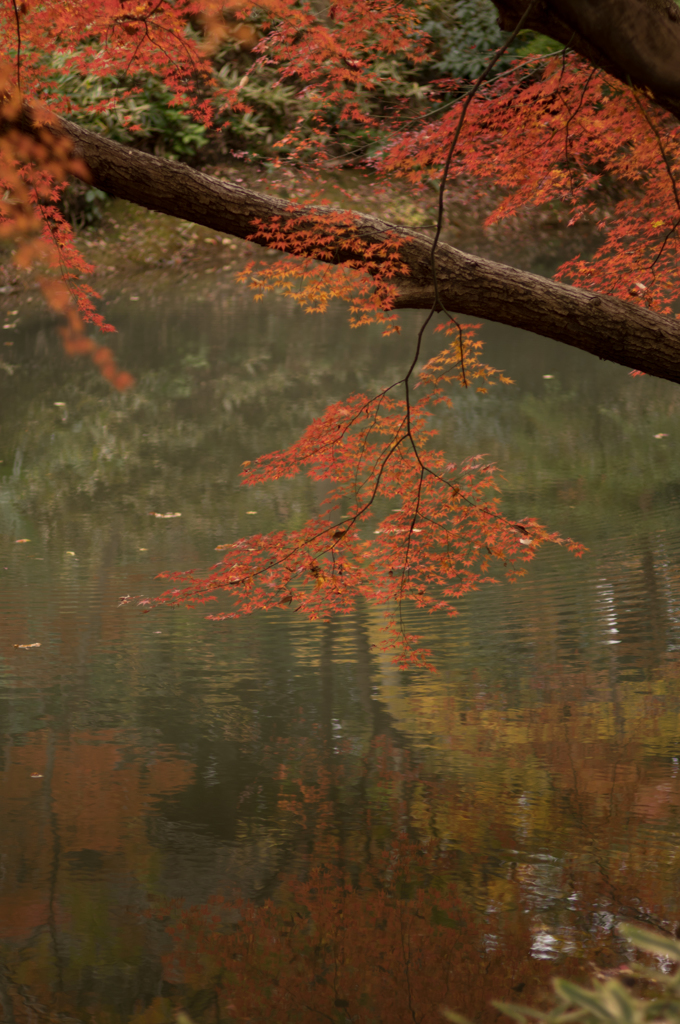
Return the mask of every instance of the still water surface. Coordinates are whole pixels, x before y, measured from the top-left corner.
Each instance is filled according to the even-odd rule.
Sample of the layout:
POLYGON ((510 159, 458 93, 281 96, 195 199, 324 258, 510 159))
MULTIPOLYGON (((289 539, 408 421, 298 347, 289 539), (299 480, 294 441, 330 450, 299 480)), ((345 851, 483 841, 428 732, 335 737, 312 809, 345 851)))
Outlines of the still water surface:
POLYGON ((248 296, 228 290, 194 294, 176 288, 109 306, 121 362, 139 381, 133 392, 114 395, 87 365, 65 361, 46 323, 25 315, 1 355, 14 373, 0 371, 0 1014, 5 1021, 100 1021, 163 1024, 182 1006, 198 1021, 436 1022, 443 1003, 480 1020, 496 1019, 489 998, 530 1001, 556 970, 576 977, 592 963, 611 967, 626 955, 613 929, 621 918, 672 926, 680 916, 680 390, 551 342, 490 325, 487 358, 517 381, 486 396, 460 393, 438 424, 453 458, 485 451, 505 469, 507 514, 532 515, 589 546, 581 562, 559 549, 542 554, 523 581, 469 596, 455 621, 428 618, 418 623, 439 659, 437 673, 400 673, 376 652, 380 615, 364 606, 347 618, 309 625, 287 612, 216 624, 193 612, 119 607, 120 596, 158 593, 157 572, 213 564, 215 546, 248 533, 297 524, 321 496, 305 479, 247 492, 238 485, 241 462, 289 443, 325 404, 355 390, 375 390, 401 375, 412 347, 412 318, 396 340, 370 328, 350 332, 342 312, 315 320, 284 304, 253 305, 248 296))

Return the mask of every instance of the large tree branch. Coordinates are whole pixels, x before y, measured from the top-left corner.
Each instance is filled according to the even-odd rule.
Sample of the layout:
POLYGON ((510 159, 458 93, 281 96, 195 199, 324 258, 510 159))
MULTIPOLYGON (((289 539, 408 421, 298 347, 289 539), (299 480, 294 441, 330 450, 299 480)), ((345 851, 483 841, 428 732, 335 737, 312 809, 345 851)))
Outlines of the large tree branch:
MULTIPOLYGON (((443 243, 437 249, 438 294, 447 309, 475 317, 481 317, 532 331, 621 364, 671 381, 680 382, 680 322, 630 303, 569 286, 463 252, 443 243)), ((82 159, 89 170, 89 181, 105 192, 155 211, 175 216, 242 238, 253 236, 255 220, 266 223, 300 217, 302 208, 284 200, 217 179, 179 163, 127 148, 69 122, 55 118, 49 129, 72 140, 74 155, 82 159)), ((386 245, 396 237, 400 239, 399 256, 410 272, 399 283, 398 308, 430 308, 433 301, 429 238, 369 215, 352 214, 352 236, 369 245, 386 245)), ((339 245, 329 260, 337 264, 358 258, 356 249, 339 245)), ((20 129, 39 134, 40 130, 25 116, 20 129)), ((328 216, 328 208, 312 208, 318 217, 328 216)), ((0 135, 13 126, 0 124, 0 135)))
MULTIPOLYGON (((629 82, 650 92, 658 104, 680 117, 680 10, 674 0, 541 0, 532 10, 526 26, 551 37, 579 53, 589 61, 625 83, 629 82)), ((499 24, 507 30, 513 30, 526 8, 528 0, 492 0, 499 12, 499 24)))

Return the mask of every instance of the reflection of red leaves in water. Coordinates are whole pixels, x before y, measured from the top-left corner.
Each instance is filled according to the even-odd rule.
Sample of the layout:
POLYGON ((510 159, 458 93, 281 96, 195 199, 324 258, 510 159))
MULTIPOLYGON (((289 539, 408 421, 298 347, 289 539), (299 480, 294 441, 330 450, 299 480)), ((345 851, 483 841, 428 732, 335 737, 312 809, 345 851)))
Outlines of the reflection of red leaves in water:
MULTIPOLYGON (((123 858, 141 877, 155 854, 144 834, 144 821, 150 807, 158 796, 183 790, 193 778, 193 765, 181 759, 161 756, 148 765, 145 751, 137 759, 122 735, 113 729, 88 732, 76 731, 55 743, 48 731, 23 736, 23 742, 14 746, 11 759, 3 769, 0 790, 0 819, 4 822, 3 849, 7 874, 15 879, 15 884, 0 891, 0 939, 14 944, 28 942, 34 929, 47 926, 50 919, 50 874, 53 857, 66 858, 83 850, 94 851, 110 861, 110 869, 115 872, 118 859, 123 858)), ((56 911, 63 927, 67 926, 66 903, 59 899, 56 911)), ((38 986, 51 983, 49 970, 38 986)))
POLYGON ((334 778, 319 750, 282 745, 290 760, 279 768, 281 827, 299 837, 294 865, 279 874, 273 896, 262 903, 218 898, 190 909, 177 902, 162 910, 174 948, 165 958, 165 978, 188 996, 194 991, 214 990, 216 1012, 228 1011, 237 1019, 264 1023, 276 1019, 311 1024, 321 1019, 336 1020, 339 1009, 361 1024, 379 1020, 403 1024, 440 1022, 442 1004, 489 1020, 488 997, 512 998, 519 981, 528 993, 547 981, 552 966, 531 960, 532 918, 520 910, 522 899, 518 883, 509 877, 494 880, 496 896, 474 906, 473 892, 460 869, 460 848, 442 816, 447 788, 423 777, 406 755, 381 737, 375 742, 359 777, 345 778, 341 768, 334 778), (331 796, 335 787, 369 795, 363 808, 365 831, 345 833, 331 796))
MULTIPOLYGON (((677 858, 673 858, 680 780, 668 758, 678 735, 678 662, 665 662, 664 676, 651 678, 647 693, 628 686, 613 694, 608 670, 561 674, 549 660, 519 682, 511 706, 482 677, 453 683, 422 674, 416 686, 388 687, 397 737, 369 739, 370 721, 356 723, 350 741, 328 739, 331 729, 302 720, 286 723, 296 735, 263 749, 258 729, 237 733, 240 749, 258 756, 267 809, 253 836, 251 816, 239 807, 261 794, 258 778, 247 778, 235 815, 240 864, 262 842, 269 867, 237 874, 244 884, 265 885, 266 901, 216 897, 193 905, 164 900, 174 889, 176 853, 152 828, 159 796, 188 791, 196 769, 182 756, 130 746, 120 730, 27 735, 15 742, 2 768, 0 818, 12 826, 2 838, 7 884, 0 891, 0 934, 16 1024, 36 1024, 35 1003, 76 1015, 83 976, 69 971, 66 990, 58 993, 48 927, 54 921, 64 950, 85 948, 82 970, 101 963, 101 921, 111 922, 112 963, 124 937, 126 963, 139 979, 161 952, 171 997, 150 1005, 140 996, 130 1024, 172 1023, 175 1009, 197 1005, 196 1024, 228 1018, 271 1024, 272 1018, 308 1024, 343 1010, 360 1024, 378 1021, 412 1024, 411 1006, 423 1024, 439 1024, 437 1001, 489 1023, 498 1019, 486 1002, 494 998, 535 1003, 554 973, 578 977, 590 960, 609 968, 622 961, 608 922, 613 918, 650 922, 678 918, 677 858), (81 850, 95 851, 102 863, 101 887, 61 869, 81 850), (150 928, 138 902, 121 903, 121 878, 141 882, 141 907, 155 900, 150 928), (546 934, 558 942, 559 961, 537 959, 531 947, 546 934), (60 866, 53 905, 49 900, 56 856, 60 866), (170 927, 161 937, 158 918, 170 927)), ((199 892, 233 893, 234 878, 222 859, 218 841, 199 892)), ((536 634, 552 645, 561 627, 551 603, 532 605, 536 634)), ((98 1020, 111 1011, 106 978, 88 996, 98 1020)), ((45 685, 53 680, 45 663, 45 685)))

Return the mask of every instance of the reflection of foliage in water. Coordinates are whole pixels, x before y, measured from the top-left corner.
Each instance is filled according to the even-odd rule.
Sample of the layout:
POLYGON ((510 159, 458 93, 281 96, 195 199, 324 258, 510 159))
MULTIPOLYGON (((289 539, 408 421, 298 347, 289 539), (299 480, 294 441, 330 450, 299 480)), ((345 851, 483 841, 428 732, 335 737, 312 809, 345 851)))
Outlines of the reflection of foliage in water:
POLYGON ((612 967, 624 953, 611 931, 615 919, 664 920, 677 914, 677 809, 680 805, 680 779, 669 769, 678 734, 677 670, 647 680, 644 693, 612 688, 609 672, 557 672, 541 661, 510 690, 497 689, 473 675, 413 677, 401 688, 379 674, 370 643, 370 624, 359 614, 355 621, 318 625, 315 637, 275 629, 273 642, 234 623, 226 644, 187 651, 188 667, 167 646, 159 663, 145 647, 130 652, 130 677, 116 699, 117 682, 92 663, 98 688, 53 685, 54 662, 46 662, 43 692, 53 727, 28 720, 4 768, 0 810, 7 821, 21 820, 6 851, 5 872, 18 885, 0 892, 3 950, 16 1022, 28 1022, 31 1005, 51 1006, 61 969, 61 1011, 78 1013, 84 984, 91 1013, 108 1004, 115 989, 116 1021, 169 1024, 180 1005, 202 1022, 229 1016, 305 1020, 358 1014, 358 1019, 411 1020, 411 1007, 434 1024, 442 1002, 489 1021, 488 998, 533 999, 556 969, 578 977, 586 960, 612 967), (170 925, 171 947, 159 931, 158 917, 170 925))
MULTIPOLYGON (((380 737, 366 750, 360 772, 348 756, 351 740, 333 754, 315 731, 303 750, 295 743, 281 746, 279 813, 290 822, 285 831, 297 837, 289 868, 280 874, 264 902, 214 900, 188 909, 180 901, 170 908, 172 951, 165 958, 165 978, 177 986, 177 1000, 190 1007, 199 993, 211 992, 211 1011, 260 1022, 276 1016, 295 1021, 331 1020, 436 1022, 445 1003, 482 1019, 496 1019, 486 1003, 491 993, 498 999, 536 999, 559 959, 562 970, 580 976, 587 957, 596 956, 605 967, 624 952, 611 930, 614 918, 668 912, 654 882, 644 879, 648 835, 632 836, 637 872, 621 862, 612 848, 613 836, 601 837, 590 858, 579 862, 553 844, 551 855, 509 853, 526 825, 546 835, 559 803, 549 800, 550 774, 559 788, 569 769, 569 747, 588 740, 574 732, 549 755, 543 801, 525 807, 510 794, 541 790, 529 776, 546 771, 539 759, 546 746, 538 740, 535 762, 524 760, 521 772, 507 774, 508 757, 494 769, 492 761, 485 766, 483 788, 471 773, 431 774, 399 743, 380 737), (364 823, 359 832, 347 829, 348 808, 364 823), (492 775, 500 780, 488 789, 492 775)), ((585 836, 596 836, 603 818, 609 817, 610 783, 590 808, 573 806, 585 836)), ((470 753, 478 740, 475 730, 467 737, 448 714, 446 722, 470 753)), ((540 732, 525 719, 523 745, 540 732)), ((486 723, 489 739, 497 735, 490 721, 486 723)), ((556 720, 553 739, 563 731, 556 720)), ((512 742, 519 740, 498 724, 512 742)), ((466 750, 457 749, 459 765, 466 750)), ((164 1007, 171 1013, 173 998, 164 1007)))
MULTIPOLYGON (((272 995, 288 1007, 305 974, 316 979, 311 997, 335 1019, 355 1012, 334 1000, 388 998, 398 1017, 407 1005, 400 928, 412 938, 414 965, 437 965, 448 952, 460 1001, 417 979, 417 995, 430 1014, 435 997, 481 1019, 493 995, 525 999, 558 969, 577 974, 583 956, 610 967, 623 952, 610 927, 617 916, 651 921, 677 915, 678 713, 676 656, 678 589, 674 448, 653 434, 673 431, 675 388, 578 358, 546 343, 511 354, 522 389, 459 398, 442 427, 451 450, 487 451, 513 470, 506 499, 588 542, 593 551, 582 567, 558 556, 511 593, 501 588, 469 601, 453 627, 429 620, 446 669, 440 675, 400 675, 377 659, 375 623, 367 608, 344 620, 309 626, 284 613, 212 627, 196 615, 147 616, 116 608, 120 594, 152 586, 148 577, 168 565, 209 563, 216 543, 245 533, 249 508, 270 524, 291 522, 317 495, 310 487, 243 494, 236 485, 241 461, 290 441, 309 418, 339 393, 386 383, 400 366, 410 343, 326 327, 282 313, 247 316, 232 298, 204 315, 183 302, 147 307, 121 323, 121 349, 141 384, 129 396, 111 396, 91 371, 32 349, 35 333, 17 345, 15 376, 1 381, 4 558, 12 573, 11 602, 5 589, 0 677, 8 733, 0 800, 3 819, 18 823, 2 866, 9 884, 0 891, 7 987, 17 1021, 48 1019, 61 983, 60 1012, 142 1023, 165 1021, 179 1004, 212 1022, 217 986, 226 1019, 231 999, 263 1014, 258 970, 277 971, 288 988, 272 995), (173 913, 199 928, 177 939, 163 979, 164 938, 157 920, 143 917, 150 899, 165 907, 175 898, 173 913), (231 934, 226 910, 238 889, 256 901, 242 911, 253 928, 231 934), (371 914, 384 905, 390 924, 370 943, 371 914), (240 954, 233 979, 218 977, 221 957, 240 954), (615 616, 620 647, 596 646, 615 616), (14 651, 14 638, 44 641, 39 652, 14 651), (214 933, 199 931, 204 911, 221 916, 214 933), (179 520, 155 521, 147 512, 178 510, 179 520), (332 988, 336 960, 345 991, 332 988), (31 535, 34 543, 13 547, 12 539, 31 535), (206 959, 197 964, 197 942, 205 944, 206 959)), ((511 363, 491 342, 490 362, 511 363)))
MULTIPOLYGON (((162 469, 174 466, 182 475, 182 503, 195 502, 210 484, 233 482, 243 460, 288 444, 311 417, 358 380, 366 392, 376 391, 398 375, 409 347, 408 339, 382 339, 378 332, 348 332, 341 322, 321 327, 327 337, 316 339, 318 321, 306 319, 302 331, 297 317, 280 309, 273 315, 248 309, 245 301, 220 303, 197 333, 193 316, 170 302, 165 309, 157 305, 136 318, 133 337, 122 320, 123 352, 140 379, 133 393, 110 396, 96 378, 59 359, 31 359, 26 335, 23 364, 13 378, 2 381, 9 423, 1 447, 5 473, 20 458, 21 472, 11 485, 13 497, 27 511, 65 513, 66 495, 93 495, 109 487, 109 500, 121 500, 115 491, 132 490, 151 473, 160 504, 172 503, 178 478, 162 469), (199 481, 193 452, 219 454, 210 467, 216 471, 212 479, 203 461, 199 481), (66 409, 54 408, 51 396, 66 401, 66 409), (227 329, 226 346, 221 336, 220 318, 227 329), (139 352, 140 333, 150 339, 139 352)), ((677 476, 672 444, 654 439, 654 433, 672 430, 679 399, 671 385, 649 378, 631 381, 622 370, 606 368, 591 382, 551 379, 517 397, 503 389, 485 397, 455 395, 455 410, 438 425, 456 458, 483 450, 512 473, 506 492, 521 504, 521 515, 534 514, 551 522, 551 514, 567 505, 626 507, 639 500, 639 479, 649 494, 674 487, 677 476)), ((518 352, 509 363, 523 372, 533 354, 518 352)), ((507 353, 492 353, 491 360, 508 365, 507 353)))
POLYGON ((330 391, 338 392, 359 374, 379 387, 377 365, 381 357, 352 334, 347 340, 346 361, 340 362, 334 345, 311 356, 307 340, 279 311, 276 328, 268 314, 246 320, 246 307, 227 302, 224 311, 241 328, 225 352, 217 322, 207 343, 196 343, 191 317, 180 313, 180 330, 173 333, 173 310, 147 313, 147 323, 136 328, 163 340, 163 358, 155 360, 152 346, 144 355, 152 364, 134 366, 138 338, 132 340, 131 363, 139 379, 135 390, 122 395, 108 393, 95 376, 80 372, 72 363, 58 369, 59 357, 33 362, 28 352, 8 391, 10 429, 3 440, 4 467, 11 468, 17 452, 21 452, 22 471, 8 482, 13 500, 28 514, 65 516, 74 503, 105 494, 118 505, 137 507, 135 492, 144 483, 144 503, 154 499, 161 507, 176 502, 180 477, 182 509, 197 513, 213 487, 229 489, 230 503, 242 500, 233 486, 243 460, 293 438, 306 422, 322 408, 330 391), (66 404, 54 407, 52 396, 66 404), (194 456, 201 452, 200 467, 194 456))

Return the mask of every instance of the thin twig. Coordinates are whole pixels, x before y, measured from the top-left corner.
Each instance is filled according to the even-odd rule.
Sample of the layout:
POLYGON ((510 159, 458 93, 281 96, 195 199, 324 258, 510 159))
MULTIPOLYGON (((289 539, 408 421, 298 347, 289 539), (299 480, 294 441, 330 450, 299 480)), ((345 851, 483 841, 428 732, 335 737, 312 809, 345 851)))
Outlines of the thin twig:
POLYGON ((21 90, 21 48, 22 44, 21 37, 20 16, 16 0, 12 0, 13 7, 16 25, 17 43, 17 57, 16 61, 17 73, 17 85, 20 92, 21 90))

